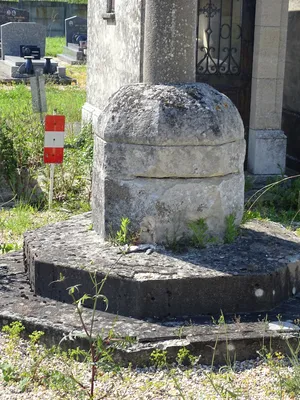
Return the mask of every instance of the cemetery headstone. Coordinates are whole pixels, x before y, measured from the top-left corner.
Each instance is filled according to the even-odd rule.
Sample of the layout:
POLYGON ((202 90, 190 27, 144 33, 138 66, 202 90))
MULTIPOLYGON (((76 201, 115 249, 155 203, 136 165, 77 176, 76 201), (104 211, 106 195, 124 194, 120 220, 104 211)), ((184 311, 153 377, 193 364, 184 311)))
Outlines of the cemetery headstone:
MULTIPOLYGON (((29 22, 29 12, 25 10, 4 6, 0 6, 0 26, 9 22, 29 22)), ((0 42, 1 40, 1 30, 0 32, 0 42)))
POLYGON ((79 44, 78 38, 79 40, 81 36, 81 41, 86 41, 87 39, 87 19, 81 18, 82 17, 72 16, 74 17, 67 18, 65 21, 65 29, 66 41, 66 45, 68 45, 68 43, 79 44))
POLYGON ((46 27, 42 25, 31 22, 18 23, 14 22, 10 22, 5 24, 0 27, 1 31, 1 39, 2 47, 1 58, 5 60, 5 56, 21 56, 21 48, 25 46, 26 47, 35 47, 39 48, 40 53, 40 57, 44 57, 45 53, 46 31, 46 27))
POLYGON ((25 10, 4 6, 0 6, 0 25, 7 24, 5 23, 12 22, 29 22, 29 12, 25 10))
POLYGON ((81 64, 86 63, 87 47, 87 20, 80 17, 75 16, 66 19, 65 23, 66 45, 63 50, 63 54, 58 54, 58 58, 65 62, 72 64, 81 64))

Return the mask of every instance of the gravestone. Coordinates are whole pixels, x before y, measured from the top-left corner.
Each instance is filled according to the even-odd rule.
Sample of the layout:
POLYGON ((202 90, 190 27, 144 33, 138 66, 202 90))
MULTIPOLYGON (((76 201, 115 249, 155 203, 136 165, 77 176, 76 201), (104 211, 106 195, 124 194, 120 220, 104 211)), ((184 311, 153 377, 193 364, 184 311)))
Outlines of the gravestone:
POLYGON ((25 10, 21 9, 11 8, 13 7, 0 6, 0 25, 7 24, 5 23, 12 22, 29 22, 29 12, 25 10))
POLYGON ((76 44, 76 36, 79 35, 86 38, 82 40, 86 40, 87 34, 87 19, 81 18, 82 17, 72 16, 74 17, 67 18, 65 21, 65 28, 66 44, 71 43, 76 44))
MULTIPOLYGON (((21 9, 18 9, 10 7, 4 6, 0 6, 0 26, 9 22, 29 22, 29 12, 25 10, 21 9)), ((0 43, 1 41, 1 30, 0 32, 0 43)))
POLYGON ((18 23, 14 22, 10 22, 5 24, 0 27, 1 30, 2 46, 1 58, 4 60, 6 56, 20 56, 20 46, 36 46, 40 48, 40 56, 44 57, 45 53, 46 35, 46 27, 42 25, 31 22, 18 23))
POLYGON ((82 64, 86 63, 87 41, 87 20, 80 17, 75 16, 66 19, 65 23, 66 45, 63 50, 63 54, 57 54, 58 58, 67 63, 72 64, 82 64))

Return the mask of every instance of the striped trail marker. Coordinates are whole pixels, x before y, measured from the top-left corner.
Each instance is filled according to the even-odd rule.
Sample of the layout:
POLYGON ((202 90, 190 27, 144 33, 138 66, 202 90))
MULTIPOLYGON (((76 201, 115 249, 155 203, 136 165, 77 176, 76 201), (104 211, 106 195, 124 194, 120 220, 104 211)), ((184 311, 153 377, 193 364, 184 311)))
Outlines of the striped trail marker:
POLYGON ((45 115, 45 128, 44 151, 44 163, 50 164, 50 177, 49 200, 49 210, 51 207, 53 198, 54 176, 54 168, 55 164, 59 164, 63 162, 64 148, 65 121, 65 116, 59 115, 45 115))

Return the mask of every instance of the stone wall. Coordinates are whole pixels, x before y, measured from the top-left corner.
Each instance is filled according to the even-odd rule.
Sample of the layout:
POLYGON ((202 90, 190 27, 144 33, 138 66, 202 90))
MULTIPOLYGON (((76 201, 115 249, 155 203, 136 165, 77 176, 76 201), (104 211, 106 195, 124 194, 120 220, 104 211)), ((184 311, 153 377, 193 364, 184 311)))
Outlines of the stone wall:
POLYGON ((289 7, 288 34, 287 41, 286 67, 284 86, 283 109, 283 129, 288 136, 287 147, 287 165, 293 169, 300 170, 300 139, 299 135, 300 125, 300 0, 290 0, 289 7))
POLYGON ((83 109, 83 119, 87 120, 91 119, 92 115, 96 116, 106 104, 110 96, 114 93, 122 86, 128 84, 141 82, 142 72, 142 50, 141 39, 142 35, 143 0, 122 0, 122 2, 116 2, 115 19, 103 19, 109 15, 105 16, 107 4, 107 0, 90 0, 88 12, 88 36, 89 40, 88 53, 94 55, 89 58, 87 88, 87 102, 83 109), (102 39, 101 43, 99 40, 100 36, 102 39))
POLYGON ((29 21, 38 23, 46 26, 47 30, 47 36, 64 36, 65 32, 65 19, 77 15, 86 18, 87 14, 87 4, 71 4, 64 2, 36 1, 26 1, 20 0, 17 2, 11 2, 1 1, 1 5, 6 6, 24 9, 29 12, 29 21))

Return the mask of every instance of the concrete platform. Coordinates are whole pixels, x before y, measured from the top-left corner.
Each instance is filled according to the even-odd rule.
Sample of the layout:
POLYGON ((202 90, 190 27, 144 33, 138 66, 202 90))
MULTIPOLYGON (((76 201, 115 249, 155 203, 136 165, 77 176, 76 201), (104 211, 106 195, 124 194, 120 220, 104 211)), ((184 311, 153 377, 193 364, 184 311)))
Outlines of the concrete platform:
MULTIPOLYGON (((23 72, 22 71, 22 67, 25 63, 24 59, 20 57, 12 56, 6 56, 5 59, 0 61, 0 79, 24 79, 31 77, 23 72)), ((59 66, 58 62, 54 60, 51 60, 51 63, 56 75, 60 78, 66 78, 66 68, 59 66)), ((40 70, 42 71, 46 60, 42 58, 38 60, 32 60, 34 71, 40 70)))
MULTIPOLYGON (((264 346, 269 349, 285 352, 287 348, 287 339, 291 345, 298 343, 299 333, 299 326, 292 322, 300 319, 300 298, 296 295, 268 313, 236 314, 225 314, 226 324, 217 325, 213 323, 211 316, 200 316, 192 318, 138 319, 119 316, 106 312, 96 311, 95 320, 95 333, 106 337, 111 328, 116 336, 122 337, 129 336, 136 341, 126 348, 117 350, 115 360, 127 366, 130 361, 134 365, 144 365, 148 363, 151 352, 156 348, 168 350, 168 361, 175 360, 178 350, 185 346, 195 355, 200 356, 200 362, 204 364, 211 364, 215 346, 215 363, 224 364, 228 353, 233 359, 242 360, 257 357, 257 352, 264 346)), ((24 271, 22 251, 9 253, 0 257, 0 326, 16 320, 21 321, 26 328, 27 334, 37 329, 45 332, 43 339, 47 345, 58 344, 65 335, 72 334, 73 340, 62 341, 62 345, 68 347, 87 346, 81 326, 74 305, 60 302, 34 294, 30 288, 27 276, 24 271)), ((92 310, 85 308, 83 312, 83 316, 86 322, 90 321, 92 310)), ((213 316, 218 319, 219 314, 213 316)))
MULTIPOLYGON (((93 287, 89 274, 95 272, 98 282, 106 278, 103 293, 109 300, 108 311, 114 314, 137 318, 158 318, 192 316, 223 312, 236 313, 269 311, 300 291, 300 238, 277 223, 258 221, 251 222, 242 227, 240 235, 234 244, 213 246, 204 250, 190 249, 183 253, 176 254, 159 247, 150 255, 143 253, 122 254, 119 248, 100 240, 99 236, 91 229, 91 214, 87 213, 68 220, 27 233, 24 240, 24 251, 30 284, 35 294, 66 302, 72 301, 66 288, 80 283, 78 295, 93 292, 93 287), (65 279, 58 283, 62 275, 65 279)), ((99 303, 99 310, 104 309, 104 304, 99 303)))
POLYGON ((85 55, 86 49, 81 49, 77 44, 69 43, 68 42, 68 46, 65 46, 63 50, 63 54, 59 54, 57 55, 58 59, 71 65, 77 65, 86 64, 87 60, 86 53, 85 55))

